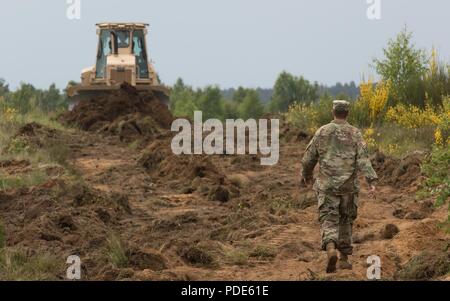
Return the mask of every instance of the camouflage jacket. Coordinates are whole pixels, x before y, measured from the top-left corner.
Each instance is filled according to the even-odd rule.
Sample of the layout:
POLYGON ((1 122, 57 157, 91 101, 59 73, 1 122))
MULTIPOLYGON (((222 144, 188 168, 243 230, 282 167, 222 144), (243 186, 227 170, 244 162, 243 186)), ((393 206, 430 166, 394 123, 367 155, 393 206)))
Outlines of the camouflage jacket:
POLYGON ((305 180, 312 180, 314 167, 319 161, 319 174, 314 185, 315 191, 327 192, 339 194, 345 194, 359 191, 358 171, 362 172, 369 184, 377 179, 377 175, 372 166, 368 156, 367 147, 360 131, 345 121, 334 121, 320 128, 315 134, 313 138, 307 147, 302 162, 302 175, 305 180))

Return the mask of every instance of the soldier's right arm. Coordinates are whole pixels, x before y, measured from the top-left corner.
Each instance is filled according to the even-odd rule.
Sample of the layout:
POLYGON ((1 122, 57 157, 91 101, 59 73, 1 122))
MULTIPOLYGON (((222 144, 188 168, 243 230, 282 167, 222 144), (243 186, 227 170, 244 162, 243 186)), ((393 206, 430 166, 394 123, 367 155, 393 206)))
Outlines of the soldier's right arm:
POLYGON ((357 167, 360 172, 362 172, 366 179, 369 184, 373 184, 378 178, 378 177, 375 171, 372 166, 369 156, 367 148, 367 145, 364 140, 360 131, 358 130, 356 134, 357 144, 357 167))
POLYGON ((310 142, 307 147, 304 155, 302 159, 302 178, 306 181, 310 181, 311 179, 312 181, 314 168, 318 161, 318 157, 319 157, 317 149, 317 133, 316 133, 310 142))

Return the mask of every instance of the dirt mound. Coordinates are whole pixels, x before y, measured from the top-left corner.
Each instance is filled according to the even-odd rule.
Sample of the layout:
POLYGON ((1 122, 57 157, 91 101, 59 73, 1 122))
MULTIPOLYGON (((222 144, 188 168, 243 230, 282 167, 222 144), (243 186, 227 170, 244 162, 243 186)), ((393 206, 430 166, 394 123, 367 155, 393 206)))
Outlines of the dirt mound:
POLYGON ((282 120, 280 132, 280 138, 287 142, 293 142, 291 143, 300 142, 308 142, 313 137, 304 131, 292 125, 287 122, 282 120))
POLYGON ((394 206, 393 216, 399 219, 418 220, 422 220, 429 216, 433 213, 435 209, 434 202, 431 200, 422 200, 418 201, 414 200, 412 201, 407 201, 397 202, 394 206))
POLYGON ((26 136, 30 137, 37 136, 54 136, 55 130, 46 129, 45 127, 35 122, 33 122, 25 125, 20 128, 16 136, 26 136))
MULTIPOLYGON (((68 256, 75 254, 82 257, 86 258, 85 265, 88 278, 96 276, 101 268, 99 264, 104 257, 104 249, 107 235, 111 229, 117 226, 122 218, 128 215, 127 204, 117 202, 115 198, 80 183, 67 184, 63 181, 52 180, 41 185, 25 189, 4 191, 0 193, 4 197, 0 197, 0 218, 5 228, 7 247, 19 251, 28 258, 45 254, 49 255, 56 262, 64 264, 68 256)), ((66 271, 62 268, 60 277, 64 277, 66 271)))
POLYGON ((191 193, 197 191, 213 200, 221 202, 226 202, 231 198, 239 194, 238 187, 232 183, 210 157, 202 155, 184 155, 180 156, 174 155, 170 147, 170 140, 165 139, 155 141, 143 151, 137 163, 142 166, 157 179, 165 182, 170 181, 175 183, 175 186, 183 186, 182 191, 186 193, 191 193))
POLYGON ((18 129, 17 133, 10 139, 8 145, 2 149, 5 152, 10 152, 14 153, 25 149, 29 151, 32 150, 36 150, 56 144, 60 144, 61 136, 60 131, 42 125, 35 122, 25 124, 25 125, 18 129))
POLYGON ((165 140, 159 140, 152 143, 142 154, 139 160, 139 164, 145 167, 148 171, 156 173, 161 177, 182 177, 192 180, 197 177, 204 178, 216 178, 218 182, 223 182, 224 175, 221 174, 216 167, 207 156, 183 155, 180 156, 174 155, 169 145, 171 141, 165 140))
POLYGON ((413 153, 401 159, 399 159, 387 156, 380 152, 378 152, 373 155, 371 159, 373 166, 377 173, 381 183, 391 185, 400 188, 408 186, 414 186, 413 183, 421 179, 421 170, 420 166, 423 159, 423 155, 419 153, 413 153))
POLYGON ((414 257, 396 274, 396 278, 403 280, 428 280, 445 275, 450 272, 450 252, 424 252, 414 257))
POLYGON ((140 92, 130 85, 124 82, 119 90, 109 93, 105 93, 94 99, 84 100, 78 103, 73 110, 62 115, 61 120, 65 123, 77 126, 86 131, 101 131, 116 134, 122 137, 147 135, 159 133, 161 129, 169 129, 173 119, 173 117, 167 106, 160 102, 155 95, 149 92, 140 92))

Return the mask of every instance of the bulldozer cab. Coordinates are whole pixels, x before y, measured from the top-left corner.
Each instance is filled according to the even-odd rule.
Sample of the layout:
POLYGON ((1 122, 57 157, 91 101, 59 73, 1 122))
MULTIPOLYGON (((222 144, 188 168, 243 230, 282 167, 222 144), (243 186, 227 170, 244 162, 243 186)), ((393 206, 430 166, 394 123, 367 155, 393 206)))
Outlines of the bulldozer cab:
POLYGON ((80 100, 90 100, 95 101, 99 94, 109 93, 119 89, 123 83, 128 83, 140 92, 152 92, 163 103, 168 105, 170 90, 159 82, 158 76, 151 61, 148 59, 146 39, 148 24, 142 23, 99 23, 97 27, 98 42, 95 65, 82 70, 81 75, 81 83, 74 85, 69 85, 67 89, 67 94, 69 97, 69 109, 72 109, 80 100))
POLYGON ((110 24, 106 25, 99 25, 99 37, 96 67, 96 79, 102 79, 106 77, 106 69, 108 56, 115 55, 134 55, 136 62, 136 77, 142 79, 149 79, 149 73, 145 38, 146 32, 145 24, 140 26, 121 24, 110 24))

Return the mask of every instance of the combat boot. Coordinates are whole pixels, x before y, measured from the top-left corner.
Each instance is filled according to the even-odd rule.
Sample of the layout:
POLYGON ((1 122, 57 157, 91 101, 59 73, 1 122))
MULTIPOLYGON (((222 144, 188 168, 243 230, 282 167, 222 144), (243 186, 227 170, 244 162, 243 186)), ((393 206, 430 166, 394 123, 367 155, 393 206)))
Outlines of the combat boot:
POLYGON ((336 263, 338 258, 336 248, 336 246, 334 242, 330 242, 326 245, 326 249, 328 258, 326 272, 329 273, 334 273, 336 270, 336 263))
POLYGON ((350 270, 352 269, 352 265, 348 260, 348 256, 345 254, 341 254, 338 265, 339 269, 345 269, 350 270))

